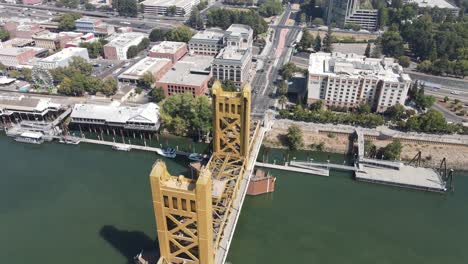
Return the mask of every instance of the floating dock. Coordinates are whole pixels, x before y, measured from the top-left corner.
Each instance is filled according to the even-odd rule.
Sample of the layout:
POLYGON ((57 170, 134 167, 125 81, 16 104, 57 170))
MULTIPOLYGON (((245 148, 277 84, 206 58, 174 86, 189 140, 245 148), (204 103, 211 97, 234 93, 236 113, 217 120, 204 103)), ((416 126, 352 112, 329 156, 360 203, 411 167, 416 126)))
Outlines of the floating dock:
POLYGON ((309 168, 303 168, 290 166, 284 165, 280 165, 265 163, 257 162, 256 161, 255 166, 267 168, 282 170, 289 171, 297 172, 315 175, 324 176, 329 176, 329 171, 328 169, 316 168, 311 167, 309 168))
POLYGON ((372 166, 360 165, 359 170, 355 172, 355 180, 360 181, 374 183, 393 186, 408 188, 427 191, 438 192, 442 193, 447 191, 446 183, 438 173, 436 170, 429 168, 416 167, 400 164, 399 169, 394 169, 372 166))

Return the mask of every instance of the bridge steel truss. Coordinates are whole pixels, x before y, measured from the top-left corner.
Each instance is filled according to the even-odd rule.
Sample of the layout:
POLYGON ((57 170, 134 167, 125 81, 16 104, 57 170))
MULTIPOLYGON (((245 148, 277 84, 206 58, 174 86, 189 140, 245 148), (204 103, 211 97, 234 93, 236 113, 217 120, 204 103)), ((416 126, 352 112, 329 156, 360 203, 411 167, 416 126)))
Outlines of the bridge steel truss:
POLYGON ((213 93, 213 154, 207 164, 200 171, 197 179, 188 179, 181 176, 171 176, 162 161, 157 161, 153 167, 150 178, 160 251, 160 258, 157 264, 174 264, 178 263, 197 264, 215 264, 224 263, 243 199, 244 191, 248 182, 245 176, 250 157, 249 155, 253 140, 259 129, 258 123, 252 131, 250 127, 250 113, 251 95, 250 86, 246 85, 241 92, 233 92, 223 91, 220 82, 215 82, 212 89, 213 93))

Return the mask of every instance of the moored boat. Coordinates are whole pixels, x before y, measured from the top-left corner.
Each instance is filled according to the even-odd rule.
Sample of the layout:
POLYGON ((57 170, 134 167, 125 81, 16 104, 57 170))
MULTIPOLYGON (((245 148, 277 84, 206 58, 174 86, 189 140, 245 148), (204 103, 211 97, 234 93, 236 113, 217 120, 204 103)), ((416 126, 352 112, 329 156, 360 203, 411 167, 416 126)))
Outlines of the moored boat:
POLYGON ((202 154, 195 153, 191 153, 188 157, 188 159, 195 161, 203 161, 204 158, 202 154))
POLYGON ((172 148, 167 148, 165 149, 157 149, 156 151, 159 155, 169 158, 175 158, 176 156, 176 150, 172 148))
POLYGON ((44 141, 43 136, 41 133, 35 132, 24 132, 18 136, 14 138, 15 141, 20 142, 34 144, 42 144, 44 141))
POLYGON ((112 149, 122 151, 129 151, 131 150, 131 146, 127 145, 114 145, 113 144, 112 149))

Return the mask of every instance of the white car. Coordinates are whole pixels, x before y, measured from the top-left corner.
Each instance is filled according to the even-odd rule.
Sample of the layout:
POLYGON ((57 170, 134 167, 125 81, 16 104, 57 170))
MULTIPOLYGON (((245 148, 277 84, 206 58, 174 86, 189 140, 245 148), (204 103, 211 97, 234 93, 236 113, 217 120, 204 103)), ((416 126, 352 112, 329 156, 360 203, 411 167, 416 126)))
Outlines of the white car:
POLYGON ((457 95, 459 95, 461 93, 457 91, 451 91, 450 94, 457 95))

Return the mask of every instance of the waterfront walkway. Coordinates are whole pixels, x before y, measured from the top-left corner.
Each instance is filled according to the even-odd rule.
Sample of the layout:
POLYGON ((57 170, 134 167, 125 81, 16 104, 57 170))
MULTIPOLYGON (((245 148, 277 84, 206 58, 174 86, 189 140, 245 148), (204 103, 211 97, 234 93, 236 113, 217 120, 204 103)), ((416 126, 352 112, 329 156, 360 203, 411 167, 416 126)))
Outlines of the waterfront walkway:
POLYGON ((354 166, 344 165, 330 163, 310 162, 292 161, 288 164, 291 166, 309 169, 324 168, 351 171, 356 171, 359 169, 358 168, 354 166))
POLYGON ((329 176, 329 171, 328 169, 314 168, 315 167, 306 168, 296 167, 284 165, 271 164, 267 163, 256 162, 255 165, 259 167, 269 168, 273 169, 289 171, 316 175, 323 176, 329 176))

